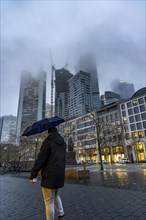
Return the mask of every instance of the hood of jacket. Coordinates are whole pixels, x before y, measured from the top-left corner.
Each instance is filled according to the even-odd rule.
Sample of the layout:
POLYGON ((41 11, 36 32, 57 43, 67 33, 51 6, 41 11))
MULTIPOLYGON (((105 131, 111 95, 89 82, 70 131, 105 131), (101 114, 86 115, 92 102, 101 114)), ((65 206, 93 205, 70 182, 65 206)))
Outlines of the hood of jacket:
POLYGON ((64 143, 64 139, 63 138, 58 132, 54 132, 54 133, 48 135, 47 139, 59 145, 62 145, 64 143))

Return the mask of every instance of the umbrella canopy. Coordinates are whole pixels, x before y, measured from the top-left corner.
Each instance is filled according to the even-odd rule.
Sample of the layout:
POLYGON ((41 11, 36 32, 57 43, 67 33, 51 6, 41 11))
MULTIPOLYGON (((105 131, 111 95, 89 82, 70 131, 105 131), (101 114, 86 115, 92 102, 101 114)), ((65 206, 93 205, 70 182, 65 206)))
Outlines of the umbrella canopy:
POLYGON ((46 118, 42 120, 38 121, 34 123, 30 126, 27 127, 23 133, 22 136, 30 136, 35 134, 42 133, 44 131, 48 130, 50 128, 55 127, 60 124, 64 122, 64 119, 56 116, 50 118, 46 118))

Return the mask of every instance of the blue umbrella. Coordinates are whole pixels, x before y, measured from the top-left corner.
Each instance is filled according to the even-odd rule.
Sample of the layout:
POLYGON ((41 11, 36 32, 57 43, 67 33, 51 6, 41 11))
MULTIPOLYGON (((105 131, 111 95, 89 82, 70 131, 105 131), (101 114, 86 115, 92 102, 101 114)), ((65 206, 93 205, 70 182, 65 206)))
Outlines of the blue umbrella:
POLYGON ((53 117, 49 118, 47 118, 43 119, 32 124, 32 125, 27 127, 23 133, 22 136, 28 136, 36 134, 41 133, 44 131, 48 130, 50 128, 55 127, 60 124, 64 122, 64 119, 56 116, 53 117))

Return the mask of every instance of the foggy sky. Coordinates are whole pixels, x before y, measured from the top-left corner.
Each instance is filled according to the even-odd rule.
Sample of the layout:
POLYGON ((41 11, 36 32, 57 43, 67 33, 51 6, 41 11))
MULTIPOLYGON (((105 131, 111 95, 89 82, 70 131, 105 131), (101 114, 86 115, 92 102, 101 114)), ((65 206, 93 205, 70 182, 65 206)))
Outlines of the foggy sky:
POLYGON ((100 96, 104 91, 112 89, 110 87, 111 81, 117 78, 134 84, 136 90, 146 86, 145 65, 145 8, 145 1, 107 1, 1 1, 1 116, 10 114, 17 115, 21 72, 24 70, 37 74, 41 67, 47 72, 48 79, 47 82, 47 102, 50 103, 50 76, 51 74, 50 47, 52 52, 52 58, 56 68, 63 68, 68 62, 68 70, 75 75, 76 67, 80 54, 93 51, 96 55, 99 82, 100 96))

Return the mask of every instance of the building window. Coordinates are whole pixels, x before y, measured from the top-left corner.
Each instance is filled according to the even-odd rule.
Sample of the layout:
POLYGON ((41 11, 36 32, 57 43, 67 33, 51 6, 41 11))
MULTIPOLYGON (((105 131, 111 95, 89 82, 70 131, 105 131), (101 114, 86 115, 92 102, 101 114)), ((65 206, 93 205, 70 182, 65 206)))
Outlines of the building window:
POLYGON ((139 138, 144 138, 144 132, 142 131, 138 131, 138 134, 139 138))
POLYGON ((132 137, 133 139, 138 138, 138 133, 136 132, 132 132, 132 137))
POLYGON ((128 126, 129 125, 125 125, 124 128, 125 132, 128 132, 129 131, 128 126))
POLYGON ((139 98, 141 99, 138 99, 139 104, 143 104, 144 102, 143 98, 139 98))
POLYGON ((138 104, 137 100, 135 100, 132 102, 133 106, 137 106, 138 104))
POLYGON ((126 111, 122 111, 122 116, 125 117, 126 115, 126 111))
POLYGON ((146 121, 143 122, 143 127, 146 128, 146 121))
POLYGON ((130 140, 130 134, 128 133, 126 133, 126 140, 130 140))
POLYGON ((127 103, 127 108, 128 108, 132 107, 132 103, 130 102, 127 103))
POLYGON ((144 97, 145 103, 146 101, 146 97, 144 97))
POLYGON ((146 120, 146 113, 143 113, 141 114, 142 120, 146 120))
POLYGON ((141 121, 140 114, 136 115, 135 116, 135 120, 137 121, 141 121))
POLYGON ((139 108, 138 107, 134 107, 134 112, 135 114, 139 113, 139 108))
POLYGON ((136 129, 136 128, 135 124, 132 124, 130 125, 131 131, 135 131, 136 129))
POLYGON ((136 123, 137 130, 143 129, 142 128, 142 123, 136 123))
POLYGON ((134 116, 130 116, 129 119, 130 123, 132 123, 136 120, 134 120, 134 116))
POLYGON ((140 108, 141 113, 142 112, 146 111, 145 105, 141 105, 140 108))
POLYGON ((125 108, 125 104, 121 104, 121 109, 124 110, 125 108))
POLYGON ((132 109, 128 109, 128 113, 129 115, 133 115, 133 109, 131 108, 132 109))

